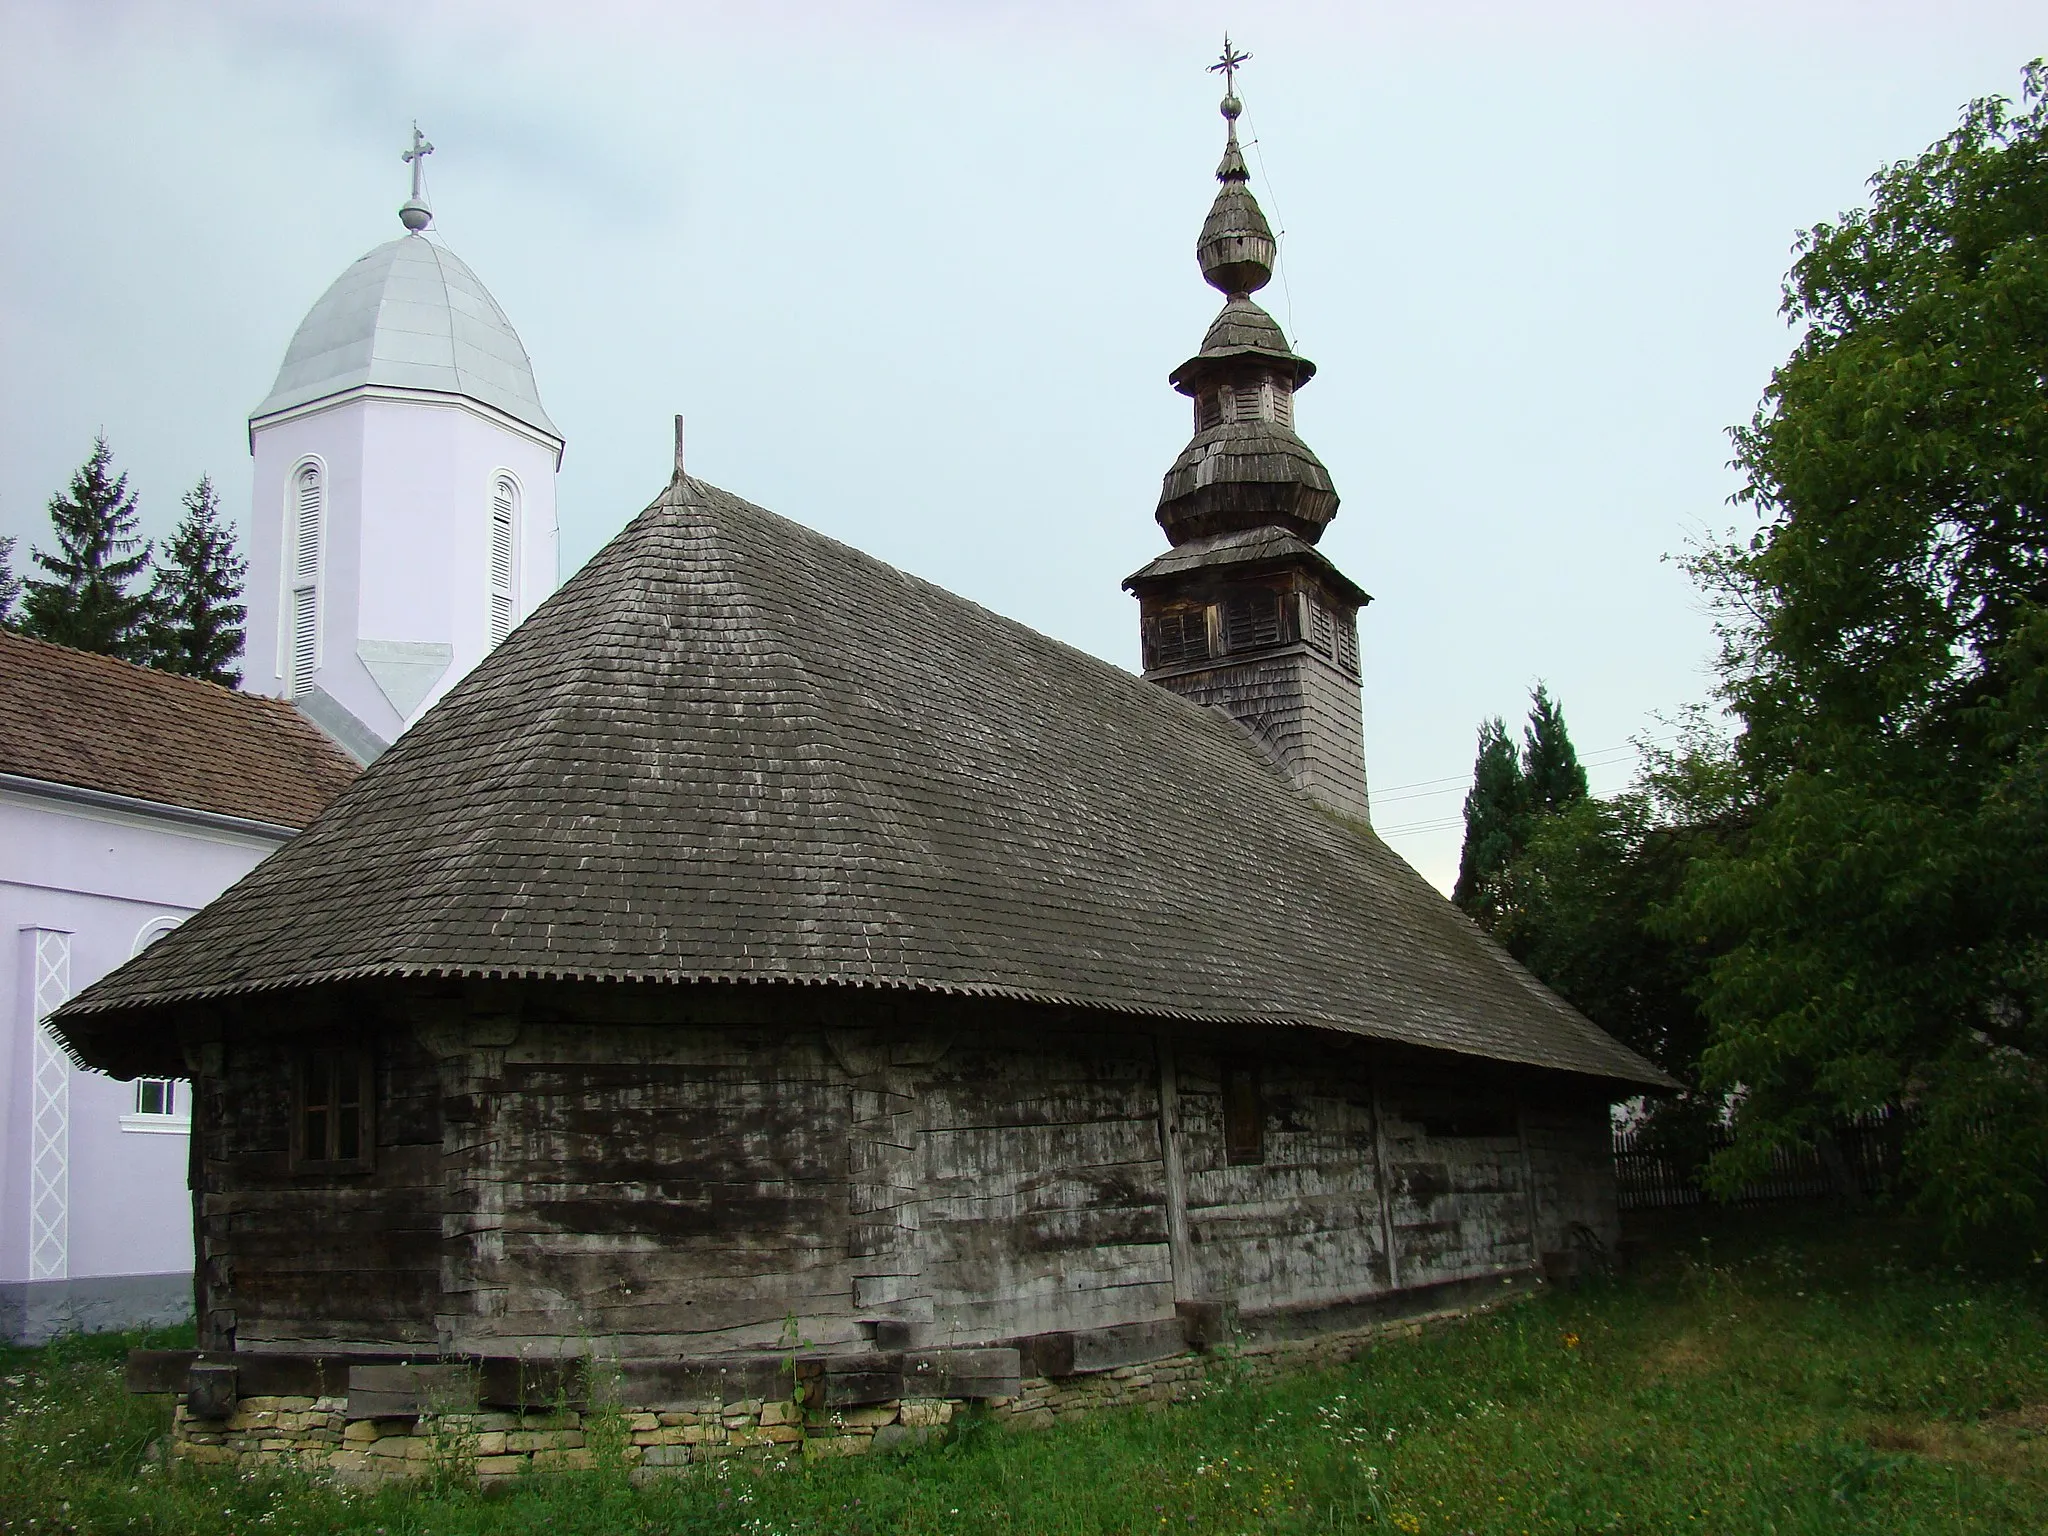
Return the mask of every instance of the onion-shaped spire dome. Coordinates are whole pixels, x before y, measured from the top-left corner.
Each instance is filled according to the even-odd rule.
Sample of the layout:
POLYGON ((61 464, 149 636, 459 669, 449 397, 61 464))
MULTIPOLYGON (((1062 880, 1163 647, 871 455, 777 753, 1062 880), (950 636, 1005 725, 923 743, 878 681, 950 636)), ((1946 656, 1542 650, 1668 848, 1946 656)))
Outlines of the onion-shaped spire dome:
POLYGON ((1235 54, 1226 39, 1224 62, 1219 65, 1231 78, 1219 108, 1227 124, 1227 144, 1215 177, 1221 184, 1198 240, 1197 254, 1205 280, 1229 297, 1240 297, 1261 289, 1271 280, 1277 246, 1269 225, 1249 187, 1249 173, 1238 141, 1236 123, 1243 107, 1234 90, 1234 69, 1250 55, 1235 54))
POLYGON ((1267 284, 1273 272, 1277 243, 1251 191, 1235 124, 1243 108, 1234 88, 1234 71, 1248 59, 1225 40, 1223 58, 1211 68, 1227 75, 1221 110, 1227 125, 1227 143, 1216 177, 1221 184, 1196 248, 1205 279, 1226 295, 1226 302, 1205 336, 1200 351, 1173 371, 1169 382, 1193 402, 1196 432, 1165 476, 1156 516, 1173 545, 1264 528, 1282 529, 1312 545, 1336 512, 1340 501, 1325 467, 1294 431, 1293 393, 1315 375, 1314 364, 1294 353, 1280 325, 1250 295, 1267 284))

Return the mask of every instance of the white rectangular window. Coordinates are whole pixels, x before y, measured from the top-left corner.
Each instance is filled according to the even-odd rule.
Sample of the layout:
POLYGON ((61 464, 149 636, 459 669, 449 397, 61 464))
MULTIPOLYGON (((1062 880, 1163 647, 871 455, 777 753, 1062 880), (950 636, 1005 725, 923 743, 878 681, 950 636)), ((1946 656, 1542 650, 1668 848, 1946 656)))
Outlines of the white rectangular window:
POLYGON ((133 1110, 120 1116, 122 1131, 134 1133, 187 1134, 190 1128, 190 1112, 186 1098, 187 1086, 175 1079, 143 1078, 136 1081, 133 1110))

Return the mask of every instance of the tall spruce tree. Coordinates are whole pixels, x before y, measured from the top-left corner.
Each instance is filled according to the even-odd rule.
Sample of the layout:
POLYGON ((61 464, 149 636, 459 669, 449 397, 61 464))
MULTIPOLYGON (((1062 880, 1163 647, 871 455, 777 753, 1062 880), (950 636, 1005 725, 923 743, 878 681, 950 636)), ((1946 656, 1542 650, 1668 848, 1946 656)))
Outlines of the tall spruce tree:
POLYGON ((151 607, 149 595, 130 588, 150 563, 150 544, 137 533, 136 499, 128 490, 126 474, 114 475, 110 447, 102 434, 85 464, 73 474, 67 493, 51 497, 48 507, 58 548, 53 554, 34 547, 32 561, 52 579, 26 579, 22 629, 35 637, 140 663, 149 659, 147 630, 151 607))
POLYGON ((20 580, 13 570, 12 558, 17 539, 13 536, 0 536, 0 628, 12 627, 14 608, 21 595, 22 589, 20 580))
POLYGON ((1502 914, 1502 877, 1521 848, 1526 809, 1523 770, 1502 718, 1496 717, 1480 725, 1472 788, 1464 802, 1465 836, 1453 902, 1489 931, 1497 925, 1502 914))
POLYGON ((151 666, 235 687, 241 679, 234 662, 243 651, 246 608, 240 601, 247 565, 236 551, 233 529, 221 519, 218 496, 209 477, 204 477, 184 498, 185 515, 167 545, 167 558, 158 563, 150 595, 149 644, 151 666))
POLYGON ((1548 695, 1546 684, 1539 682, 1532 696, 1532 706, 1524 732, 1523 769, 1526 808, 1533 814, 1555 814, 1587 796, 1588 781, 1569 736, 1561 706, 1548 695))
POLYGON ((1534 691, 1519 758, 1500 716, 1481 723, 1473 784, 1464 804, 1466 835, 1452 901, 1489 931, 1499 931, 1509 918, 1512 899, 1511 867, 1523 856, 1537 822, 1564 810, 1587 796, 1587 777, 1569 737, 1561 706, 1549 696, 1546 685, 1539 683, 1534 691))

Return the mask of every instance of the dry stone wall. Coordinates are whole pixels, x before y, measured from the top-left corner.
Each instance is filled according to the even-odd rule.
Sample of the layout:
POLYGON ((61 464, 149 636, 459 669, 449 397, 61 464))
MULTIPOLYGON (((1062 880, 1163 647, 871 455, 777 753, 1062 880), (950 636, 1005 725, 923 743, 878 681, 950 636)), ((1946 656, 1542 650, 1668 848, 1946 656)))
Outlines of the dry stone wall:
POLYGON ((183 1461, 244 1471, 291 1468, 362 1486, 436 1476, 494 1484, 525 1476, 614 1465, 640 1482, 733 1456, 777 1462, 906 1450, 944 1437, 963 1414, 980 1411, 1022 1427, 1043 1427, 1082 1413, 1193 1400, 1219 1381, 1253 1379, 1351 1361, 1384 1340, 1417 1336, 1425 1328, 1527 1294, 1520 1286, 1491 1301, 1294 1338, 1259 1339, 1209 1352, 1192 1351, 1069 1377, 1024 1376, 1014 1393, 985 1400, 912 1397, 845 1407, 808 1407, 783 1398, 707 1399, 688 1408, 655 1410, 619 1406, 534 1412, 461 1411, 351 1418, 349 1397, 268 1396, 243 1398, 225 1419, 197 1418, 182 1402, 176 1407, 169 1451, 183 1461))

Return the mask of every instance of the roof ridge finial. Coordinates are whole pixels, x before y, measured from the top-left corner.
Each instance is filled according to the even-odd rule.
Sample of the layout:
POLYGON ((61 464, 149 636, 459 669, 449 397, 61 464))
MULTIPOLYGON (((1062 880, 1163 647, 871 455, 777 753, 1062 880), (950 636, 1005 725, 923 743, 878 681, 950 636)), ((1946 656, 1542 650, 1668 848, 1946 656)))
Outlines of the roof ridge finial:
POLYGON ((1220 105, 1220 111, 1227 124, 1227 143, 1224 156, 1216 174, 1218 181, 1249 181, 1249 174, 1238 144, 1236 122, 1242 111, 1242 104, 1235 91, 1235 71, 1252 57, 1249 53, 1236 51, 1226 31, 1222 53, 1218 61, 1208 67, 1208 72, 1224 74, 1226 91, 1220 105))
POLYGON ((434 146, 425 139, 415 119, 412 130, 412 147, 402 154, 402 160, 410 164, 412 173, 411 196, 399 211, 400 220, 408 231, 416 234, 422 232, 431 224, 433 215, 424 199, 423 176, 424 157, 434 152, 434 146))

